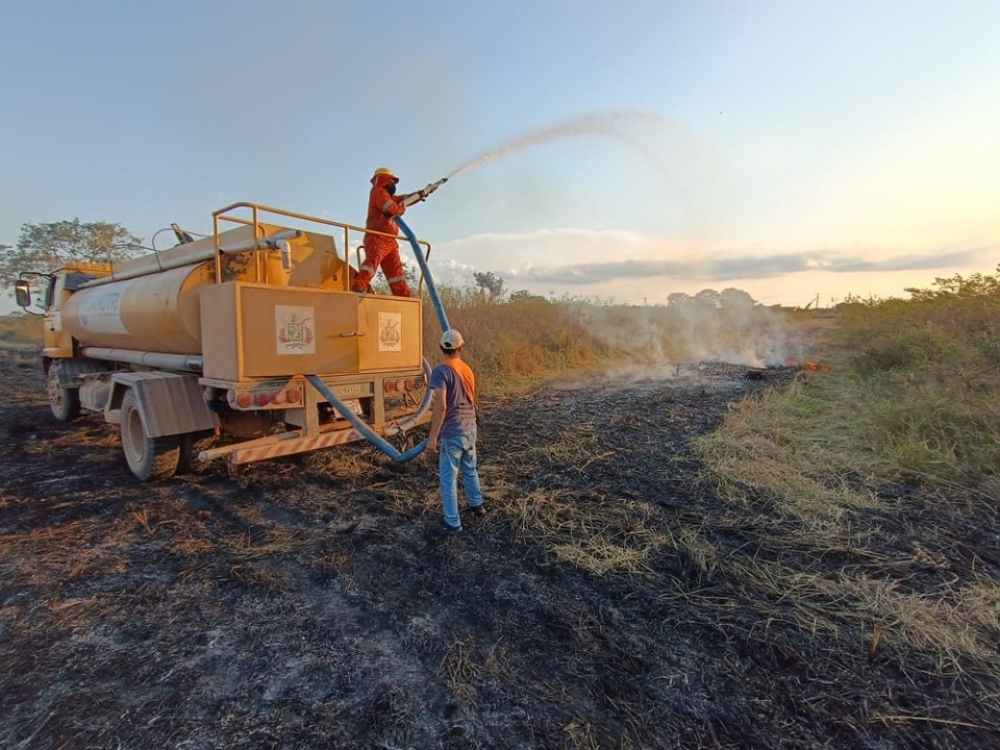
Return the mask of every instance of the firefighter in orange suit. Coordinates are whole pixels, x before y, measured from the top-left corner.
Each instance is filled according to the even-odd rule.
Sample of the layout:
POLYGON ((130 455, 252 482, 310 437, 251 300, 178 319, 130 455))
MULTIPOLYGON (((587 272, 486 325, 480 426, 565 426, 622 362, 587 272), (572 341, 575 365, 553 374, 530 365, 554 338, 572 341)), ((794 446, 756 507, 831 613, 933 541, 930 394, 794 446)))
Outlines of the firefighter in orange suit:
POLYGON ((370 193, 366 225, 367 232, 364 237, 365 258, 354 279, 352 292, 369 292, 372 279, 378 268, 382 269, 393 295, 412 298, 412 293, 405 279, 403 266, 400 259, 398 241, 394 238, 371 234, 372 231, 396 235, 399 228, 394 218, 405 213, 404 196, 395 196, 398 179, 389 169, 383 167, 376 169, 371 181, 372 187, 370 193))

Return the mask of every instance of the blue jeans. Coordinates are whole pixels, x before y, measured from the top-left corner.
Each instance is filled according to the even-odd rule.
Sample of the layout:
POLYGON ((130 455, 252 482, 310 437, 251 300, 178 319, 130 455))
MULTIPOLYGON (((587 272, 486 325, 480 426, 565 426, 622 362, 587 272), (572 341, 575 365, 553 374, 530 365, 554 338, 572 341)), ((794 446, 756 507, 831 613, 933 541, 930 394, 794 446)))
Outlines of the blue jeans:
POLYGON ((476 437, 474 434, 439 439, 439 467, 444 515, 445 522, 454 527, 461 527, 457 494, 457 476, 460 467, 466 497, 469 507, 476 507, 484 503, 477 468, 476 437))

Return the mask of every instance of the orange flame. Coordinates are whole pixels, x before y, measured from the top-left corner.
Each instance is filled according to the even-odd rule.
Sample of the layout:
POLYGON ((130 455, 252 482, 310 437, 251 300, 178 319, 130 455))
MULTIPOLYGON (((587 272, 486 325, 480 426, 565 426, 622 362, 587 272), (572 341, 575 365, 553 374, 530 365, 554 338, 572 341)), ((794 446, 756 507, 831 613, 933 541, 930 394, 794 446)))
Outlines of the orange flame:
POLYGON ((789 357, 785 362, 786 366, 802 369, 813 372, 828 372, 830 368, 827 364, 820 362, 809 360, 802 362, 789 357))

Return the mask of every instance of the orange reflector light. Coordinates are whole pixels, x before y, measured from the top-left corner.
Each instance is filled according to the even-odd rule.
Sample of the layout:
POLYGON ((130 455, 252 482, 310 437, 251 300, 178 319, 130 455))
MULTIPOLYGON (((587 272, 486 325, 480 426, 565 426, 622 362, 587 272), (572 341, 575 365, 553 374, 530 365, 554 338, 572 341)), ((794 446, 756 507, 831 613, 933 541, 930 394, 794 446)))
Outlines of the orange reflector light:
POLYGON ((301 393, 297 390, 292 390, 287 393, 287 399, 289 403, 298 403, 301 399, 301 393))
POLYGON ((249 408, 253 403, 253 397, 251 393, 247 392, 240 392, 236 398, 237 405, 241 408, 249 408))
POLYGON ((414 378, 406 378, 404 385, 406 391, 410 391, 414 389, 414 378))
POLYGON ((396 385, 395 381, 390 380, 386 380, 384 384, 384 390, 387 392, 394 392, 396 389, 396 385))
POLYGON ((278 391, 273 395, 272 402, 275 404, 281 404, 285 402, 286 398, 286 394, 282 391, 278 391))

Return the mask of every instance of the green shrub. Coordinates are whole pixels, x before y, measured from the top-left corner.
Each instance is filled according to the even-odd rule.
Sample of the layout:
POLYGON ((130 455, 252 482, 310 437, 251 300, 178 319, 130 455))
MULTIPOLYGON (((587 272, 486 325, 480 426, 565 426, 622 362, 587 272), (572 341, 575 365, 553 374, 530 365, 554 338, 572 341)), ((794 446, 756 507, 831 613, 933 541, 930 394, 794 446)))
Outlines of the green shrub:
POLYGON ((903 328, 882 332, 871 341, 860 342, 860 348, 851 358, 851 363, 856 370, 866 374, 903 368, 920 368, 960 360, 966 362, 976 358, 975 348, 955 337, 953 333, 929 322, 921 325, 911 325, 903 328))

